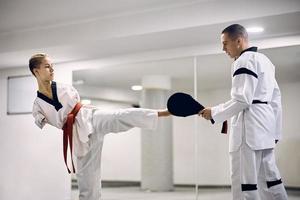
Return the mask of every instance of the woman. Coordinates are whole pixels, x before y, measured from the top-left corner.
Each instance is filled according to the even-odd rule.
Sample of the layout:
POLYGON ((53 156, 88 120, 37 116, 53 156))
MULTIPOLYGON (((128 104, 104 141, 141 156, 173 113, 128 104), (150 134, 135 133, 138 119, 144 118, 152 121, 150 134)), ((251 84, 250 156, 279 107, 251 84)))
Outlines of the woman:
POLYGON ((80 98, 78 93, 75 88, 69 85, 54 82, 54 72, 53 65, 49 57, 45 54, 34 54, 29 61, 29 66, 30 70, 37 80, 38 86, 37 96, 33 105, 33 115, 37 126, 42 129, 46 123, 64 130, 64 159, 69 173, 71 172, 67 164, 67 154, 68 142, 70 145, 72 169, 75 174, 75 168, 73 162, 73 143, 74 145, 74 153, 77 163, 76 172, 78 181, 80 200, 96 200, 100 199, 100 194, 101 182, 100 177, 101 153, 105 134, 112 132, 116 133, 129 130, 134 127, 150 129, 155 129, 157 125, 158 117, 168 116, 171 114, 166 110, 159 111, 150 109, 134 108, 123 109, 108 111, 104 111, 96 107, 84 105, 80 104, 80 98))

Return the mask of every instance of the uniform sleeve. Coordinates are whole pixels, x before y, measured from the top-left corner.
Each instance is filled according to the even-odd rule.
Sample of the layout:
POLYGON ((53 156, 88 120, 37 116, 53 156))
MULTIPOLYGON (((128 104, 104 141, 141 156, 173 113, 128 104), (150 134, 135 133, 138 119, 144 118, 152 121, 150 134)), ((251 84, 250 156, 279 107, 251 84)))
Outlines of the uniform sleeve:
POLYGON ((258 78, 256 66, 253 59, 246 62, 242 62, 236 63, 236 67, 234 67, 233 77, 232 78, 231 99, 224 103, 218 105, 212 108, 212 117, 216 123, 222 122, 232 117, 251 105, 252 103, 256 87, 258 82, 258 78))
POLYGON ((272 106, 276 122, 275 133, 275 138, 276 140, 280 140, 282 137, 282 111, 281 98, 281 94, 280 89, 277 83, 278 82, 275 82, 275 86, 273 92, 272 98, 270 104, 272 106))
POLYGON ((80 102, 80 97, 78 92, 72 85, 71 88, 72 92, 74 92, 76 100, 78 101, 76 102, 80 102))
POLYGON ((154 129, 157 127, 158 119, 158 114, 156 110, 137 108, 129 108, 127 109, 121 109, 113 111, 96 110, 93 116, 93 123, 97 133, 97 131, 105 134, 113 132, 114 133, 126 131, 134 127, 137 127, 147 129, 154 129))
POLYGON ((35 119, 35 123, 41 130, 44 127, 47 122, 45 117, 42 113, 39 106, 35 104, 34 103, 33 108, 32 114, 35 119))

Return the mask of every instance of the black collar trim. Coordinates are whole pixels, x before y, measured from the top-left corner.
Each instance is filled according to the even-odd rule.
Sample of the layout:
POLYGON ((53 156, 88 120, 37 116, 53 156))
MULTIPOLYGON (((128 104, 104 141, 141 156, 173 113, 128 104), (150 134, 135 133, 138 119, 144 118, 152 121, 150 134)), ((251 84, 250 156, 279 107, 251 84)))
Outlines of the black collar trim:
POLYGON ((256 47, 252 47, 248 48, 242 51, 240 55, 244 54, 243 53, 248 51, 257 52, 258 48, 256 47))
POLYGON ((57 111, 58 111, 63 107, 61 103, 59 101, 57 95, 57 89, 56 82, 52 81, 51 86, 52 93, 53 97, 53 99, 51 99, 45 95, 41 93, 38 90, 37 93, 37 97, 41 98, 41 99, 50 104, 54 106, 57 111))

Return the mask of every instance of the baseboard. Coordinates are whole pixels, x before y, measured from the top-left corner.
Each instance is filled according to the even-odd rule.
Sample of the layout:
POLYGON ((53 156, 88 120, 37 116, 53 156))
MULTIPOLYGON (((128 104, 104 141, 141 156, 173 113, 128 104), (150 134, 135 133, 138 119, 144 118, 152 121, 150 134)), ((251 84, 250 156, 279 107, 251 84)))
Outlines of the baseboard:
MULTIPOLYGON (((141 182, 137 181, 118 181, 102 180, 102 186, 103 188, 110 187, 139 187, 141 186, 141 182)), ((229 189, 232 187, 229 185, 198 185, 198 188, 201 189, 229 189)), ((174 187, 189 188, 195 188, 195 185, 191 184, 174 184, 174 187)), ((300 187, 289 186, 285 186, 286 189, 291 192, 300 192, 300 187)), ((72 189, 78 189, 77 179, 72 179, 72 189)))

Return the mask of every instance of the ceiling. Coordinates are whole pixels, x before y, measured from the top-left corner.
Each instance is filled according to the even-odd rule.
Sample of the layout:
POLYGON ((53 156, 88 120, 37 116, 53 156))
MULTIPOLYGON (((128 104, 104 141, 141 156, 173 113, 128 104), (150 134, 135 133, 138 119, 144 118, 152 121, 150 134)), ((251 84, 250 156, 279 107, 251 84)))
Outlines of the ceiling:
POLYGON ((222 53, 220 41, 220 32, 227 26, 233 23, 240 23, 246 27, 255 26, 262 26, 266 30, 260 34, 250 34, 251 44, 256 45, 270 58, 277 67, 277 73, 280 81, 300 81, 300 0, 255 0, 251 1, 237 0, 120 0, 68 0, 64 1, 56 0, 49 1, 43 0, 29 0, 25 1, 11 0, 0 0, 0 70, 10 68, 27 66, 28 58, 35 52, 47 52, 58 66, 71 66, 81 70, 74 73, 74 80, 84 80, 87 85, 125 88, 133 84, 138 84, 143 76, 151 74, 163 74, 171 77, 173 86, 180 89, 192 86, 193 70, 193 56, 197 56, 198 64, 198 77, 200 88, 205 89, 224 86, 224 83, 230 83, 229 77, 231 60, 222 53))

